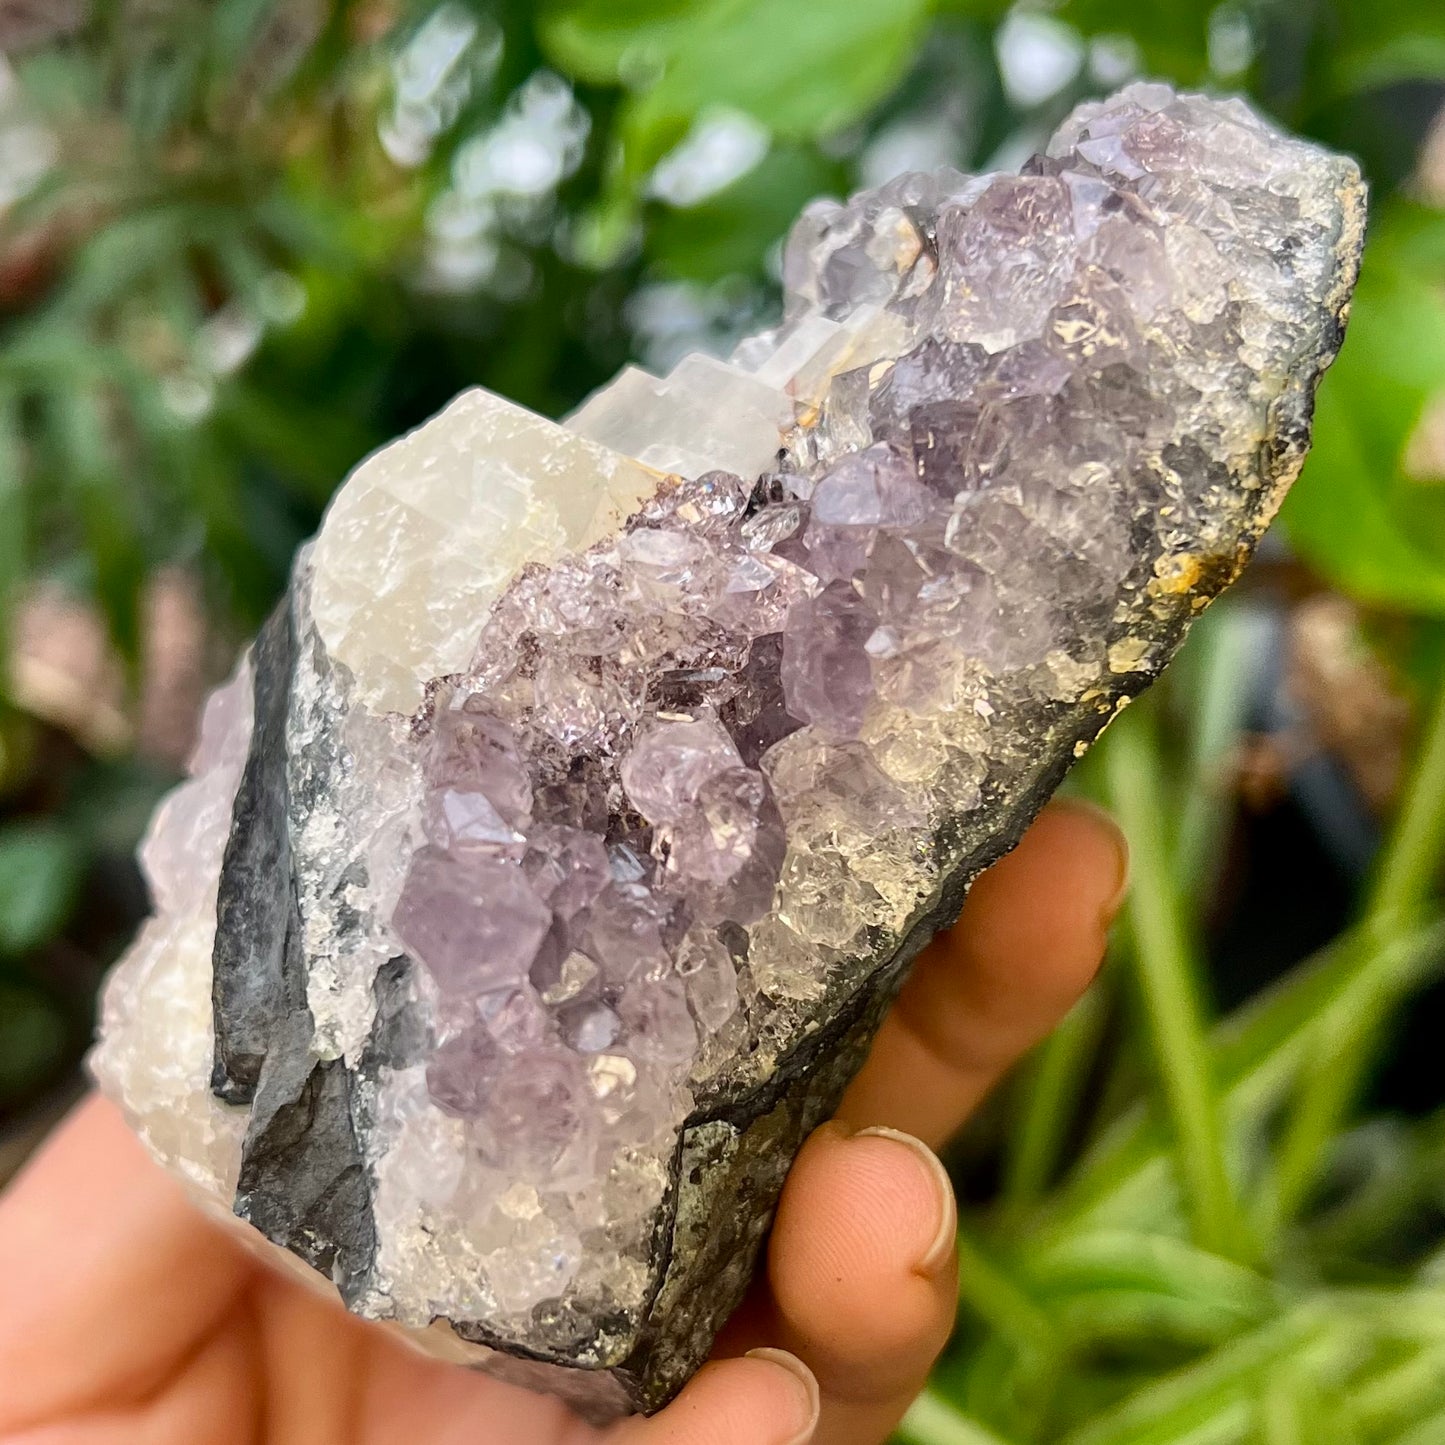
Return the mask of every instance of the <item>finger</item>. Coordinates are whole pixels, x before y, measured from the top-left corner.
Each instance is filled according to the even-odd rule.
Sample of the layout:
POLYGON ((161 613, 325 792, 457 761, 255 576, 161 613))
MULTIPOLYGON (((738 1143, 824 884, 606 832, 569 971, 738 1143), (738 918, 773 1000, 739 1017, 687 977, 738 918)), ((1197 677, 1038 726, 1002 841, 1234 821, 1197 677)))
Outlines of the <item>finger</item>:
POLYGON ((157 1445, 254 1445, 255 1440, 272 1438, 261 1433, 259 1414, 252 1394, 239 1386, 245 1381, 251 1344, 244 1332, 220 1332, 202 1341, 183 1369, 149 1397, 107 1405, 51 1423, 3 1434, 5 1445, 157 1445))
POLYGON ((821 1401, 819 1445, 852 1445, 884 1439, 921 1388, 950 1331, 956 1304, 955 1208, 951 1187, 937 1158, 916 1139, 890 1131, 867 1131, 854 1135, 832 1123, 815 1132, 798 1156, 785 1184, 769 1246, 767 1280, 772 1295, 768 1337, 801 1358, 817 1377, 821 1401))
MULTIPOLYGON (((708 1363, 693 1377, 675 1400, 652 1419, 631 1419, 604 1433, 605 1445, 807 1445, 814 1440, 819 1410, 818 1385, 809 1370, 796 1358, 778 1349, 763 1349, 748 1355, 708 1363)), ((577 1445, 595 1438, 581 1426, 576 1437, 567 1439, 566 1445, 577 1445)))
MULTIPOLYGON (((495 1378, 425 1355, 401 1336, 335 1310, 333 1319, 298 1321, 297 1328, 267 1345, 302 1357, 302 1368, 289 1379, 286 1371, 274 1367, 268 1378, 268 1403, 284 1391, 289 1399, 277 1400, 272 1415, 272 1430, 263 1438, 279 1442, 332 1440, 341 1445, 478 1445, 482 1442, 560 1442, 569 1429, 577 1430, 575 1445, 596 1445, 597 1433, 579 1425, 561 1400, 506 1385, 495 1378), (359 1386, 328 1401, 338 1411, 331 1434, 322 1432, 329 1420, 316 1420, 318 1370, 328 1368, 326 1358, 316 1359, 323 1329, 328 1335, 346 1333, 359 1356, 359 1386)), ((271 1289, 296 1289, 278 1277, 271 1289)), ((300 1315, 306 1306, 297 1300, 292 1306, 300 1315)))
POLYGON ((108 1102, 92 1098, 78 1108, 0 1200, 0 1352, 7 1383, 0 1395, 0 1430, 14 1431, 39 1420, 152 1395, 236 1302, 254 1268, 249 1256, 188 1203, 180 1189, 155 1167, 108 1102))
POLYGON ((231 1438, 196 1425, 198 1413, 210 1408, 219 1421, 244 1423, 246 1439, 461 1442, 473 1440, 479 1416, 512 1439, 556 1439, 567 1416, 561 1404, 425 1357, 369 1323, 354 1319, 293 1275, 268 1268, 228 1231, 203 1216, 135 1141, 110 1103, 92 1098, 78 1108, 0 1202, 0 1435, 33 1445, 123 1440, 190 1441, 231 1438))
POLYGON ((869 1059, 844 1098, 838 1116, 857 1125, 886 1123, 939 1146, 962 1122, 1010 1064, 1052 1029, 1090 982, 1104 955, 1108 929, 1126 891, 1128 847, 1118 826, 1091 805, 1057 800, 1040 815, 1016 849, 975 881, 956 925, 924 951, 877 1036, 869 1059))

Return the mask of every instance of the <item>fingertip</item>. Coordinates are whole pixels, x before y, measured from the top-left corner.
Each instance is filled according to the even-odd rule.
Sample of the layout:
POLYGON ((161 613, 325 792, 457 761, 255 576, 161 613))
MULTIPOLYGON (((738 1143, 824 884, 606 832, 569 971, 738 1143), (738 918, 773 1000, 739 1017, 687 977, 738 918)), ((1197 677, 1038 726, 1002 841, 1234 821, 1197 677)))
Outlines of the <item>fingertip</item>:
POLYGON ((1039 815, 1046 831, 1057 830, 1063 835, 1061 840, 1086 875, 1088 884, 1102 900, 1102 909, 1107 925, 1118 913, 1128 892, 1131 872, 1131 854, 1128 838, 1122 827, 1107 809, 1087 798, 1072 795, 1053 799, 1039 815))
POLYGON ((1130 849, 1125 835, 1108 811, 1083 798, 1068 797, 1052 799, 1029 827, 1017 847, 979 877, 969 896, 989 901, 991 895, 1046 881, 1052 893, 1064 886, 1100 910, 1117 909, 1127 885, 1130 849))
POLYGON ((1117 914, 1127 892, 1130 868, 1128 839, 1110 814, 1089 800, 1073 797, 1053 799, 1041 812, 1014 850, 975 880, 960 921, 977 934, 980 946, 987 944, 993 928, 1031 926, 1055 932, 1083 928, 1105 932, 1117 914), (1025 911, 1019 908, 1021 901, 1032 905, 1025 911))
POLYGON ((811 1369, 798 1357, 787 1351, 772 1347, 762 1347, 748 1351, 744 1359, 761 1361, 791 1377, 794 1399, 794 1417, 796 1428, 784 1445, 806 1445, 813 1438, 821 1411, 821 1394, 819 1384, 811 1369))
POLYGON ((744 1441, 758 1445, 809 1445, 814 1435, 820 1411, 820 1387, 809 1368, 795 1356, 779 1349, 757 1349, 746 1355, 711 1361, 698 1371, 674 1400, 651 1419, 631 1419, 605 1435, 609 1445, 737 1445, 744 1441))
POLYGON ((1052 802, 1029 829, 1018 848, 980 876, 972 887, 957 925, 926 952, 900 996, 899 1010, 910 1026, 946 1059, 975 1072, 996 1073, 1048 1032, 1092 982, 1106 951, 1109 930, 1128 886, 1128 845, 1121 830, 1105 812, 1089 804, 1073 799, 1052 802))
POLYGON ((955 1212, 952 1191, 940 1162, 919 1140, 890 1129, 872 1128, 853 1134, 833 1123, 816 1131, 796 1161, 781 1199, 769 1252, 769 1277, 783 1339, 817 1371, 826 1397, 853 1400, 888 1400, 920 1381, 947 1337, 953 1313, 955 1212))
MULTIPOLYGON (((930 1279, 956 1260, 958 1223, 956 1202, 951 1181, 938 1155, 920 1139, 891 1127, 875 1125, 858 1130, 854 1137, 858 1139, 874 1138, 886 1140, 904 1150, 912 1166, 911 1192, 921 1183, 930 1197, 927 1207, 936 1211, 937 1221, 934 1233, 913 1267, 915 1272, 930 1279)), ((917 1207, 908 1207, 905 1212, 910 1219, 925 1219, 927 1211, 921 1200, 917 1207)))

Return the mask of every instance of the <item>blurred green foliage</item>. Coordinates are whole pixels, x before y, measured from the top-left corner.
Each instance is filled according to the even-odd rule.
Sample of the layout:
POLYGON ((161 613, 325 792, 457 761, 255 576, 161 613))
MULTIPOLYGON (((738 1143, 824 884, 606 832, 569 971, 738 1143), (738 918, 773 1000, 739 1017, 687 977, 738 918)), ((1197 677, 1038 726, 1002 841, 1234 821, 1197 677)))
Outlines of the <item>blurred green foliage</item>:
POLYGON ((1291 539, 1299 551, 1354 594, 1371 601, 1445 616, 1445 486, 1407 476, 1404 465, 1408 443, 1427 406, 1445 386, 1445 214, 1399 200, 1379 208, 1356 298, 1349 344, 1323 390, 1308 482, 1296 491, 1286 513, 1291 539))
MULTIPOLYGON (((775 308, 777 242, 803 203, 913 164, 1014 165, 1076 101, 1140 72, 1248 94, 1287 125, 1360 155, 1373 185, 1371 237, 1347 347, 1321 391, 1315 451, 1282 519, 1291 546, 1311 568, 1364 606, 1420 716, 1414 766, 1347 932, 1230 1015, 1215 1019, 1204 964, 1231 801, 1219 782, 1241 737, 1251 616, 1229 603, 1210 614, 1165 687, 1124 719, 1082 772, 1082 786, 1114 806, 1134 840, 1134 900, 1105 979, 1020 1075, 981 1130, 988 1161, 962 1224, 963 1306, 957 1339, 902 1434, 924 1445, 1442 1441, 1445 1424, 1445 1117, 1361 1117, 1363 1091, 1386 1057, 1392 1020, 1442 969, 1440 863, 1445 841, 1445 464, 1416 456, 1423 418, 1445 393, 1445 213, 1415 172, 1423 136, 1445 100, 1445 10, 1434 0, 1069 0, 1035 10, 984 0, 429 0, 96 0, 39 23, 0 92, 0 475, 0 618, 45 577, 95 600, 136 683, 147 579, 168 563, 199 575, 216 632, 234 643, 265 613, 333 487, 359 457, 475 381, 559 414, 631 356, 662 366, 685 347, 724 346, 775 308)), ((153 765, 61 745, 13 699, 0 712, 0 1112, 30 1096, 74 1062, 100 963, 123 939, 140 903, 123 860, 164 777, 153 765)))

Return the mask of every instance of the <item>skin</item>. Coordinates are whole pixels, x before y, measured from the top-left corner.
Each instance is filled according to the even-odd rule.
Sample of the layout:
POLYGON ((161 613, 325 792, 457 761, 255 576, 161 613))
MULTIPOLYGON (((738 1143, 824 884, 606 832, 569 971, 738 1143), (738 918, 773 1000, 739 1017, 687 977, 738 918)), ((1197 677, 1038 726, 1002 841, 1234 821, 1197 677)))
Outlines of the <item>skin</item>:
POLYGON ((976 882, 957 926, 924 953, 834 1121, 816 1131, 798 1157, 783 1192, 763 1271, 708 1363, 665 1411, 598 1430, 574 1418, 559 1403, 420 1356, 386 1329, 359 1320, 249 1253, 232 1234, 199 1214, 132 1139, 111 1104, 94 1097, 81 1104, 0 1201, 0 1445, 515 1445, 879 1445, 908 1407, 949 1335, 956 1304, 953 1195, 935 1153, 1016 1058, 1048 1032, 1092 979, 1127 882, 1127 852, 1116 826, 1092 809, 1053 803, 1016 851, 976 882))

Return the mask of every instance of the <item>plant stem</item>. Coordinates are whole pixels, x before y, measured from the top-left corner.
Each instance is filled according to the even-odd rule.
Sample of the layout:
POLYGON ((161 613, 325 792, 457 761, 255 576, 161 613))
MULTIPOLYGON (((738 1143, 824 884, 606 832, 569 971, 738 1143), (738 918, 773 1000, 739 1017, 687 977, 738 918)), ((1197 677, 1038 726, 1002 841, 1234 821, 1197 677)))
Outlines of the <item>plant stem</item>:
MULTIPOLYGON (((1360 1005, 1337 1019, 1324 1019, 1317 1058, 1301 1079, 1299 1095, 1278 1153, 1271 1184, 1261 1196, 1266 1225, 1272 1232, 1297 1215, 1306 1202, 1334 1138, 1353 1103, 1399 996, 1397 991, 1383 985, 1368 992, 1360 1005)), ((1384 942, 1408 928, 1427 899, 1445 853, 1445 679, 1440 678, 1415 765, 1406 787, 1397 821, 1385 845, 1367 903, 1357 948, 1378 950, 1384 942)))
POLYGON ((1112 807, 1131 844, 1133 879, 1128 906, 1137 976, 1146 1012, 1150 1042, 1173 1128, 1176 1167, 1197 1245, 1235 1259, 1246 1257, 1245 1232, 1235 1204, 1224 1157, 1223 1136, 1197 984, 1197 969, 1164 836, 1164 802, 1158 746, 1145 714, 1137 714, 1114 728, 1106 751, 1106 772, 1112 807))

